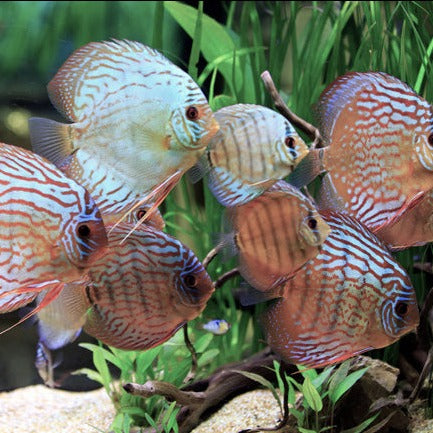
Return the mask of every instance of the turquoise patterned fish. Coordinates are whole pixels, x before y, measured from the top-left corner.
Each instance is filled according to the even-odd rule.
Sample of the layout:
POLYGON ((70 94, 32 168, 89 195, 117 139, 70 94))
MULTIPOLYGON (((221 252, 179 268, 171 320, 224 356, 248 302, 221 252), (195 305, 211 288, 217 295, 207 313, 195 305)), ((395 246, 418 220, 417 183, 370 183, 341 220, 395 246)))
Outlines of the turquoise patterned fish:
POLYGON ((32 145, 36 152, 50 159, 69 176, 88 189, 103 215, 121 213, 146 200, 158 206, 188 168, 194 165, 219 127, 201 90, 191 77, 157 51, 138 42, 114 40, 110 42, 92 42, 76 50, 67 60, 48 85, 48 94, 53 104, 72 124, 63 124, 47 119, 34 118, 29 121, 32 145))
POLYGON ((191 172, 193 181, 199 179, 203 173, 208 173, 209 187, 216 199, 227 208, 244 204, 258 196, 271 187, 274 183, 290 174, 295 166, 308 154, 308 148, 291 124, 280 114, 263 106, 248 104, 238 104, 225 107, 216 112, 215 116, 220 125, 220 130, 212 139, 205 154, 198 165, 191 172))

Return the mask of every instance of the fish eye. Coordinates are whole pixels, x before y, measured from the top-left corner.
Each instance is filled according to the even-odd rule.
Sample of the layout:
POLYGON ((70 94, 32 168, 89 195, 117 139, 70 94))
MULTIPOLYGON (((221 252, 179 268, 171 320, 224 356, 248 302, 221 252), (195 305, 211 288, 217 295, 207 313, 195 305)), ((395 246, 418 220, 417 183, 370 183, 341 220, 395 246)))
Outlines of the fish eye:
POLYGON ((90 228, 87 224, 81 223, 83 224, 79 224, 77 228, 77 233, 80 238, 86 238, 90 236, 91 232, 90 228))
POLYGON ((288 136, 288 137, 285 138, 285 143, 286 147, 291 148, 289 149, 294 149, 295 145, 295 141, 293 137, 288 136))
POLYGON ((395 310, 396 314, 400 317, 404 317, 407 313, 409 308, 407 303, 405 302, 400 301, 396 303, 395 310))
POLYGON ((184 282, 187 287, 192 288, 196 287, 197 283, 197 281, 196 277, 192 274, 187 274, 184 278, 184 282))
POLYGON ((316 229, 317 225, 317 220, 313 218, 310 218, 308 221, 308 227, 312 229, 312 230, 316 229))
POLYGON ((145 209, 142 209, 138 210, 136 215, 138 220, 140 220, 145 216, 147 211, 145 209))
POLYGON ((428 137, 428 143, 430 147, 433 147, 433 133, 431 133, 428 137))
POLYGON ((194 106, 189 106, 186 110, 186 117, 190 120, 197 120, 198 118, 199 113, 197 108, 194 106))

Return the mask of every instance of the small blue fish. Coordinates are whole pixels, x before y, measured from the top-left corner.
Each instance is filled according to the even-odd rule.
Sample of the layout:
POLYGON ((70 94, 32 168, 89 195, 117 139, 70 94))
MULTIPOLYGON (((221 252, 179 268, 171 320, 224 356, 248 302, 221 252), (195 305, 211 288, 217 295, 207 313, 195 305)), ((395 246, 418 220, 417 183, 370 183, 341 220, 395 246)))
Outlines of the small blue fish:
POLYGON ((226 320, 222 319, 214 319, 202 325, 202 329, 203 329, 214 334, 215 335, 222 335, 226 333, 227 333, 231 326, 226 320))

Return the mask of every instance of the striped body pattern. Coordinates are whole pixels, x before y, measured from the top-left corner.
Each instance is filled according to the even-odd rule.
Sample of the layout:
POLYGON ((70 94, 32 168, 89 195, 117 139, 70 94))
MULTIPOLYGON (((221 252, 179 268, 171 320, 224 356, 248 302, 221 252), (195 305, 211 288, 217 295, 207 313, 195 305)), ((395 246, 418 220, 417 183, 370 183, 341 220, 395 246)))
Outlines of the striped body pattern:
POLYGON ((192 251, 177 240, 161 231, 142 226, 127 238, 123 244, 119 244, 132 227, 127 224, 120 224, 111 231, 109 240, 110 252, 100 263, 92 268, 89 273, 90 284, 86 286, 85 293, 92 307, 87 316, 84 330, 91 335, 112 346, 129 350, 144 350, 160 344, 169 338, 188 321, 198 316, 205 306, 214 289, 213 284, 202 265, 192 251))
POLYGON ((372 72, 368 73, 349 73, 339 78, 326 89, 319 100, 318 108, 321 130, 329 146, 323 153, 323 168, 328 171, 328 195, 337 197, 344 209, 374 231, 398 218, 401 212, 420 198, 422 193, 433 188, 433 114, 431 105, 400 80, 384 73, 372 72))
POLYGON ((99 212, 94 202, 85 189, 63 175, 61 171, 43 158, 29 151, 13 146, 0 143, 0 268, 0 312, 7 312, 26 305, 45 287, 80 279, 86 268, 91 265, 104 253, 107 242, 105 229, 99 212))
POLYGON ((329 228, 316 209, 314 204, 298 190, 283 181, 278 181, 272 188, 248 203, 230 209, 229 217, 232 221, 234 229, 234 242, 239 255, 239 269, 243 278, 257 290, 267 291, 280 284, 292 275, 309 260, 316 256, 329 233, 329 228))
POLYGON ((210 142, 207 152, 207 162, 210 166, 209 179, 209 187, 219 202, 223 205, 229 207, 245 204, 262 193, 278 180, 283 178, 289 174, 300 160, 308 153, 308 148, 290 123, 280 114, 263 106, 246 104, 238 104, 229 107, 225 107, 216 112, 215 116, 220 126, 220 130, 210 142))
POLYGON ((396 251, 405 249, 412 246, 421 246, 433 241, 433 190, 429 190, 418 203, 408 209, 394 222, 380 229, 375 233, 391 250, 396 251))
POLYGON ((406 272, 393 258, 380 241, 361 224, 351 217, 333 212, 327 212, 321 214, 331 229, 331 233, 323 244, 321 253, 308 262, 284 287, 283 296, 270 306, 263 316, 263 324, 269 345, 287 361, 314 367, 318 367, 338 362, 365 351, 386 346, 392 343, 404 334, 413 330, 417 325, 419 318, 415 294, 406 272))
MULTIPOLYGON (((134 212, 129 213, 125 218, 121 212, 112 214, 113 213, 107 213, 103 215, 103 218, 105 226, 111 226, 115 224, 122 219, 123 222, 135 226, 150 210, 152 206, 151 204, 148 205, 144 204, 135 209, 134 212)), ((154 228, 158 230, 163 230, 165 227, 165 222, 160 211, 157 207, 156 209, 152 211, 150 216, 145 220, 145 224, 154 228)))
POLYGON ((47 87, 52 104, 73 124, 68 125, 37 118, 30 120, 30 131, 33 147, 37 152, 51 160, 87 189, 101 209, 101 213, 116 213, 134 204, 176 173, 180 175, 195 164, 218 129, 218 125, 203 93, 191 77, 155 50, 137 42, 125 41, 90 43, 75 51, 67 60, 47 87))

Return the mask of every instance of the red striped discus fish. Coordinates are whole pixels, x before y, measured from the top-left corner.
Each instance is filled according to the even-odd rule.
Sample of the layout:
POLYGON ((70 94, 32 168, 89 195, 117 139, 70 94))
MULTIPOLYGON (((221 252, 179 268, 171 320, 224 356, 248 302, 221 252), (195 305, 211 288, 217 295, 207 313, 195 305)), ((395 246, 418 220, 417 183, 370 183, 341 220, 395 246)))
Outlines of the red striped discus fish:
POLYGON ((43 289, 48 289, 45 303, 68 282, 81 278, 86 268, 94 263, 105 251, 107 240, 105 229, 98 209, 87 191, 82 187, 62 174, 54 165, 32 152, 0 142, 0 309, 0 313, 11 311, 27 304, 43 289))
POLYGON ((331 232, 322 246, 322 251, 289 280, 281 292, 282 297, 269 307, 262 317, 268 343, 272 349, 287 361, 312 367, 319 367, 338 362, 365 351, 389 345, 405 334, 415 329, 419 319, 417 304, 414 290, 404 269, 397 263, 379 240, 361 224, 351 217, 331 212, 321 214, 331 228, 331 232))
POLYGON ((317 107, 321 131, 329 147, 313 150, 299 167, 299 171, 293 175, 292 183, 300 188, 322 171, 328 171, 321 194, 335 210, 345 210, 375 232, 400 216, 405 209, 414 205, 420 200, 425 192, 433 188, 433 117, 432 106, 398 78, 379 72, 349 73, 337 79, 322 93, 317 107))
POLYGON ((220 109, 214 114, 220 126, 220 130, 210 142, 206 152, 197 166, 191 171, 193 180, 198 179, 205 173, 209 173, 209 187, 214 195, 221 204, 228 207, 244 204, 263 193, 278 180, 286 177, 308 152, 306 144, 299 136, 291 124, 280 114, 263 106, 247 104, 237 104, 220 109), (194 174, 194 169, 199 174, 194 174))
POLYGON ((257 290, 267 291, 281 284, 290 277, 309 260, 317 255, 330 230, 311 201, 298 190, 283 181, 278 181, 272 188, 253 200, 241 206, 230 208, 229 216, 232 222, 234 231, 229 240, 239 256, 239 270, 242 277, 257 290))
POLYGON ((433 241, 433 189, 425 194, 421 200, 413 206, 408 208, 399 218, 383 228, 380 228, 375 234, 393 251, 403 250, 412 246, 421 246, 433 241))
POLYGON ((194 165, 219 127, 203 93, 191 77, 157 51, 138 42, 114 40, 110 42, 92 42, 76 50, 66 61, 48 85, 48 93, 53 105, 73 124, 61 124, 48 119, 32 118, 29 123, 32 144, 35 151, 51 160, 67 174, 85 187, 98 205, 102 214, 123 212, 150 195, 154 197, 158 206, 187 169, 194 165))
POLYGON ((161 231, 148 227, 141 226, 135 231, 121 244, 119 243, 131 229, 131 224, 121 223, 112 230, 109 236, 110 252, 88 271, 89 281, 81 286, 81 290, 71 290, 64 293, 68 300, 56 303, 57 312, 38 316, 43 323, 40 327, 41 341, 49 348, 58 342, 65 344, 73 337, 82 325, 82 319, 85 318, 84 330, 108 345, 127 350, 145 350, 160 344, 170 338, 180 327, 200 314, 214 290, 213 284, 204 268, 192 251, 177 240, 161 231), (67 319, 58 321, 62 316, 67 319))
POLYGON ((153 204, 145 205, 147 204, 142 204, 124 218, 123 215, 119 213, 115 214, 107 214, 103 215, 103 218, 105 226, 112 226, 122 219, 124 223, 132 224, 131 228, 136 225, 139 221, 143 220, 149 211, 151 211, 151 215, 146 218, 145 223, 146 225, 151 226, 159 230, 163 230, 165 227, 165 222, 159 209, 152 210, 153 204))

